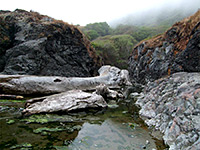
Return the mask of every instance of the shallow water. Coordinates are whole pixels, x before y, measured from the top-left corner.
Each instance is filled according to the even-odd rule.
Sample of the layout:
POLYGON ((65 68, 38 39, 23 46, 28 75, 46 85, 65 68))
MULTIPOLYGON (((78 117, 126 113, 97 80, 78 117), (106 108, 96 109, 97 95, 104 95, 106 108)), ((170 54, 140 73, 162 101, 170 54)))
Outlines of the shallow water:
POLYGON ((14 103, 0 100, 0 149, 46 149, 69 150, 139 150, 143 149, 150 150, 154 149, 161 150, 166 149, 162 142, 154 139, 150 134, 150 132, 138 116, 137 113, 129 113, 130 103, 121 102, 118 108, 116 104, 110 105, 110 108, 102 111, 94 111, 87 113, 84 112, 71 114, 58 114, 60 115, 52 114, 35 115, 25 118, 21 117, 20 112, 20 107, 23 107, 23 103, 16 102, 14 103))

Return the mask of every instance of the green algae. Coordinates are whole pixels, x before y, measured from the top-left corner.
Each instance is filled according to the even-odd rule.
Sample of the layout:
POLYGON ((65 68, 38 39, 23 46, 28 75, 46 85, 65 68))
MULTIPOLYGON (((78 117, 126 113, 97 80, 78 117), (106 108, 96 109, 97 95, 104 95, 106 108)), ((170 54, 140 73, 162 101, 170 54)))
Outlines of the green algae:
POLYGON ((10 100, 6 99, 0 99, 0 102, 4 103, 8 102, 17 103, 25 103, 27 101, 25 100, 12 100, 8 99, 10 100))
MULTIPOLYGON (((39 149, 52 149, 65 150, 80 149, 84 150, 93 149, 126 149, 138 147, 139 144, 142 144, 142 140, 147 137, 142 128, 138 125, 134 121, 126 106, 128 105, 116 103, 113 102, 108 105, 119 105, 119 107, 110 107, 105 110, 91 113, 85 112, 75 112, 68 114, 40 114, 24 117, 19 115, 15 116, 13 115, 21 111, 21 103, 12 103, 11 108, 9 103, 0 107, 0 115, 5 118, 5 116, 11 118, 7 119, 1 119, 0 124, 2 125, 1 130, 3 136, 4 136, 2 140, 0 140, 0 149, 9 149, 9 148, 22 150, 39 149), (23 146, 19 143, 31 143, 32 147, 23 146), (15 121, 15 125, 8 125, 9 119, 15 121), (138 143, 137 138, 140 138, 140 134, 142 137, 138 143), (17 108, 12 106, 13 104, 17 106, 17 108), (14 132, 15 136, 12 136, 14 132)), ((156 148, 159 150, 163 149, 155 146, 152 148, 156 148)), ((153 141, 151 141, 151 145, 155 145, 153 141)), ((150 141, 150 137, 148 137, 149 142, 150 141)))
POLYGON ((10 125, 10 124, 14 124, 15 122, 15 120, 8 120, 6 123, 10 125))
POLYGON ((66 126, 68 127, 60 126, 59 126, 55 128, 47 128, 49 127, 38 128, 32 131, 37 134, 41 133, 43 135, 48 135, 49 132, 55 132, 66 131, 70 133, 74 132, 76 130, 80 130, 81 128, 81 126, 79 125, 77 125, 72 127, 66 126))
POLYGON ((27 150, 31 150, 32 149, 32 145, 29 143, 23 143, 21 144, 12 146, 11 148, 10 146, 10 149, 14 149, 27 150))
POLYGON ((30 123, 34 123, 43 124, 55 122, 80 122, 81 120, 81 119, 74 116, 65 115, 59 116, 61 115, 51 114, 40 115, 42 114, 38 115, 33 115, 28 117, 21 120, 23 122, 30 123))
POLYGON ((53 128, 49 128, 46 127, 42 128, 38 128, 32 131, 37 134, 40 133, 45 132, 43 131, 50 132, 56 132, 66 130, 63 128, 58 128, 60 127, 53 128))
POLYGON ((29 123, 38 123, 42 124, 47 123, 51 121, 52 120, 48 119, 42 115, 33 115, 29 117, 21 120, 21 121, 29 123))

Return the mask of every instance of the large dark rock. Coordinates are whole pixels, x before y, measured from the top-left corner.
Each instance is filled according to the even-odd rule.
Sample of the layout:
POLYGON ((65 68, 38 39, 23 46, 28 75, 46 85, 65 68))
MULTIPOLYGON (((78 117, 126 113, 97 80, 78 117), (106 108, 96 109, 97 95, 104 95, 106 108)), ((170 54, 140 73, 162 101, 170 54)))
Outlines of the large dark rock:
POLYGON ((129 58, 129 69, 130 75, 134 81, 144 84, 150 80, 151 81, 158 79, 164 76, 173 74, 173 73, 182 71, 193 72, 200 72, 200 44, 199 46, 200 40, 200 9, 196 14, 181 21, 175 24, 167 31, 163 34, 149 40, 140 42, 134 49, 131 56, 129 58))
POLYGON ((21 10, 17 10, 13 12, 5 11, 0 11, 0 74, 19 74, 38 75, 65 76, 69 77, 74 76, 92 76, 96 73, 99 66, 98 58, 95 53, 95 51, 91 48, 90 43, 79 30, 79 29, 72 25, 54 19, 47 16, 41 15, 35 12, 29 12, 21 10))
POLYGON ((187 45, 187 48, 179 55, 175 61, 178 65, 182 66, 183 70, 189 72, 195 72, 200 71, 200 30, 199 30, 195 31, 195 32, 193 36, 190 40, 187 45))
POLYGON ((136 103, 138 105, 142 108, 139 113, 142 117, 147 125, 163 133, 163 138, 165 142, 170 148, 170 150, 196 150, 200 148, 200 73, 193 73, 179 72, 172 75, 168 77, 162 78, 153 82, 149 82, 145 88, 144 91, 138 99, 136 103))

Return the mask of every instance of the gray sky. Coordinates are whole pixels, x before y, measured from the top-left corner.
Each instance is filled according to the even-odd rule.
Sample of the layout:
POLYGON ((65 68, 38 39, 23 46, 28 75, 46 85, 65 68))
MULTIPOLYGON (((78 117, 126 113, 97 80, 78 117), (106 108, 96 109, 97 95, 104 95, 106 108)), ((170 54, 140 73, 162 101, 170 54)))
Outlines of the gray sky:
POLYGON ((155 8, 159 6, 169 4, 173 2, 174 5, 176 5, 181 1, 185 1, 183 0, 4 0, 0 5, 0 10, 9 10, 13 11, 17 8, 22 9, 29 11, 31 10, 36 11, 44 15, 47 15, 56 19, 62 20, 69 23, 74 25, 78 24, 83 25, 90 23, 107 21, 108 22, 124 16, 128 14, 148 9, 149 8, 155 8))

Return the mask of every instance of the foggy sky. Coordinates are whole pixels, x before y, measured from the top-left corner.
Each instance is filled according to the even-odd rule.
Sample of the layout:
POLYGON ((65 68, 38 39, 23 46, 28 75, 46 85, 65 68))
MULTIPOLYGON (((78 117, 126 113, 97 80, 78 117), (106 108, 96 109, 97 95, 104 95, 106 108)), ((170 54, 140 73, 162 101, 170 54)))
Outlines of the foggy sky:
POLYGON ((23 9, 29 11, 31 10, 36 11, 44 15, 47 15, 56 19, 62 20, 71 24, 77 25, 75 24, 85 25, 89 23, 100 22, 111 22, 119 18, 121 18, 130 14, 136 14, 143 11, 157 9, 164 6, 171 7, 179 7, 183 4, 186 6, 189 2, 190 4, 196 1, 200 1, 200 0, 117 0, 119 1, 113 0, 7 0, 2 2, 0 6, 0 10, 10 10, 12 11, 16 9, 23 9))

